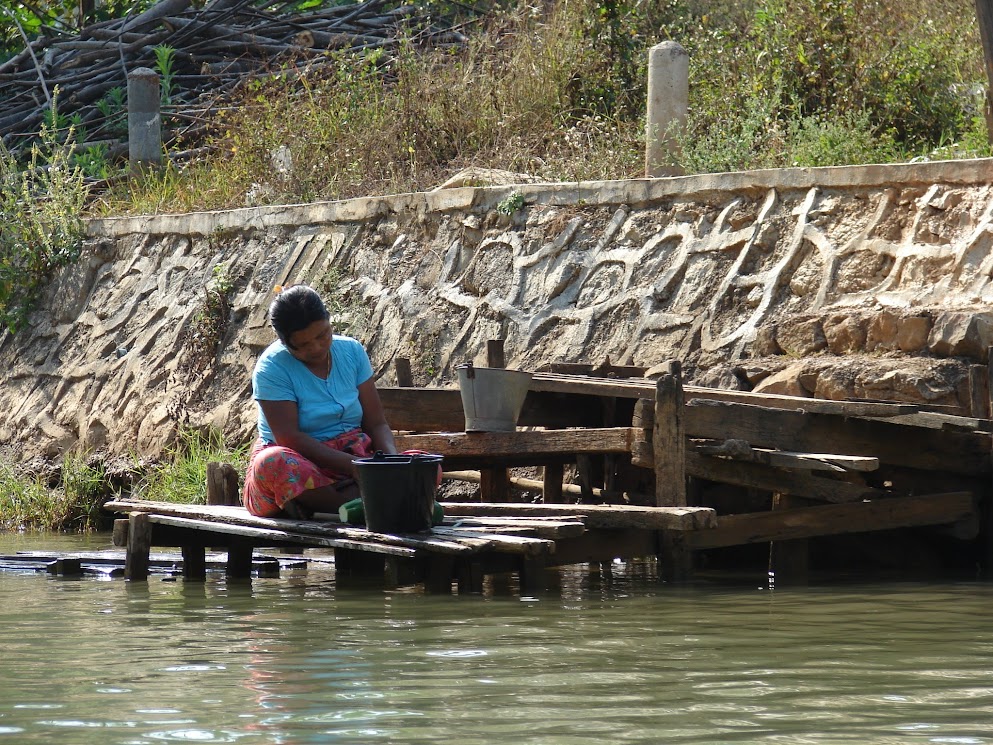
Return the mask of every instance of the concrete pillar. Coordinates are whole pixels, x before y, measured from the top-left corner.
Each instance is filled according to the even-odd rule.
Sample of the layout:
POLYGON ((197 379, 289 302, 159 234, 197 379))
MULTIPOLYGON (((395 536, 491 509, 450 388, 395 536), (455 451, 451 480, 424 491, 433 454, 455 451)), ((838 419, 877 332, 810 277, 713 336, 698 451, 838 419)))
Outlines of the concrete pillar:
POLYGON ((683 126, 686 120, 688 105, 688 53, 679 43, 667 41, 654 46, 649 52, 646 133, 646 150, 645 173, 648 177, 674 174, 673 168, 667 167, 668 155, 673 153, 677 145, 670 133, 670 127, 683 126))
POLYGON ((127 75, 129 159, 132 172, 137 172, 147 167, 162 164, 162 149, 160 103, 160 82, 158 74, 149 68, 137 68, 127 75))

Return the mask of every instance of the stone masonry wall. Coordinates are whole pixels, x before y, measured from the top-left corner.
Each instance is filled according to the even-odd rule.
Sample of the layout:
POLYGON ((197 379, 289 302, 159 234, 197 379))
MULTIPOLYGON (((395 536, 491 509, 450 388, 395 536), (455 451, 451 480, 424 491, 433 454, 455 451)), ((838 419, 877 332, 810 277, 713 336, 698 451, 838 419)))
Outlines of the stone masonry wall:
POLYGON ((484 359, 486 339, 504 338, 508 366, 532 369, 549 362, 611 362, 652 368, 672 357, 681 358, 691 382, 808 395, 920 401, 961 409, 968 401, 968 367, 984 361, 993 337, 993 314, 987 310, 993 291, 993 160, 927 164, 787 170, 625 181, 467 188, 329 203, 91 221, 82 263, 58 276, 26 333, 0 336, 0 440, 10 458, 55 457, 72 447, 156 456, 182 426, 215 426, 239 441, 252 437, 254 416, 249 377, 255 357, 273 337, 264 316, 274 285, 302 282, 341 289, 342 323, 363 340, 384 383, 394 382, 392 361, 399 355, 411 359, 417 384, 448 384, 457 363, 484 359), (220 309, 207 293, 220 279, 231 286, 220 309))

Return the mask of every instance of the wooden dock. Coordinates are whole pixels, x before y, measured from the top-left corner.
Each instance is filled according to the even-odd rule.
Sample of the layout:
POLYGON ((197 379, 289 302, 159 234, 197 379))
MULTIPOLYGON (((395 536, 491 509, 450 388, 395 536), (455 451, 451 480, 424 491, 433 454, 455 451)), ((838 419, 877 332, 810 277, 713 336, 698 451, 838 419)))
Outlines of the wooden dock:
POLYGON ((250 577, 253 556, 256 549, 285 547, 333 549, 338 577, 382 577, 388 587, 422 583, 432 591, 449 593, 454 585, 461 592, 480 592, 485 575, 513 572, 519 575, 522 589, 541 588, 545 568, 570 564, 608 561, 617 557, 633 558, 658 554, 660 533, 708 530, 714 526, 714 510, 700 507, 669 508, 584 505, 560 506, 536 505, 530 514, 508 514, 507 505, 492 505, 492 514, 487 514, 487 505, 445 503, 446 517, 443 524, 423 533, 384 534, 342 524, 335 516, 317 516, 325 519, 297 520, 252 517, 242 506, 199 506, 137 500, 118 500, 107 503, 105 509, 129 516, 115 523, 115 543, 126 546, 125 577, 136 582, 147 579, 152 546, 179 546, 183 559, 183 578, 200 581, 206 577, 205 553, 208 547, 224 547, 227 552, 226 574, 231 577, 250 577))
POLYGON ((535 373, 515 432, 466 432, 459 390, 406 387, 380 388, 380 395, 399 447, 443 454, 447 477, 478 481, 480 502, 444 502, 446 522, 424 534, 384 535, 341 524, 334 519, 302 521, 255 518, 237 505, 237 474, 214 471, 207 477, 210 507, 116 500, 105 506, 129 518, 116 521, 127 549, 126 576, 137 581, 146 577, 151 546, 180 546, 186 579, 202 579, 206 547, 227 549, 226 572, 233 577, 250 575, 253 551, 266 546, 333 549, 338 577, 378 576, 390 587, 421 582, 435 592, 479 592, 485 575, 518 573, 522 589, 541 587, 544 568, 573 564, 658 556, 661 578, 678 581, 690 577, 702 554, 731 547, 768 544, 768 567, 780 582, 805 577, 812 545, 830 536, 928 527, 940 531, 989 572, 993 566, 993 510, 991 506, 993 421, 905 403, 834 401, 683 386, 678 362, 656 380, 607 378, 558 371, 535 373), (509 468, 540 466, 541 480, 513 476, 509 468), (541 503, 522 502, 514 493, 521 488, 540 493, 541 503), (565 484, 565 467, 575 467, 578 484, 565 484))
POLYGON ((656 507, 708 507, 716 510, 714 529, 661 533, 664 575, 673 578, 690 576, 698 551, 758 543, 770 544, 770 568, 782 577, 806 574, 809 540, 846 533, 866 533, 924 526, 942 526, 990 572, 993 568, 993 511, 991 507, 993 420, 914 404, 868 401, 837 401, 683 386, 678 362, 656 380, 609 378, 559 372, 535 373, 515 433, 466 433, 458 389, 385 388, 380 392, 390 423, 399 431, 398 446, 443 453, 446 468, 465 478, 477 473, 482 499, 489 503, 508 503, 521 480, 508 476, 507 468, 522 465, 542 466, 542 484, 529 483, 526 488, 541 491, 545 503, 561 504, 565 490, 585 503, 639 504, 656 507), (575 465, 579 484, 563 486, 563 464, 575 465))

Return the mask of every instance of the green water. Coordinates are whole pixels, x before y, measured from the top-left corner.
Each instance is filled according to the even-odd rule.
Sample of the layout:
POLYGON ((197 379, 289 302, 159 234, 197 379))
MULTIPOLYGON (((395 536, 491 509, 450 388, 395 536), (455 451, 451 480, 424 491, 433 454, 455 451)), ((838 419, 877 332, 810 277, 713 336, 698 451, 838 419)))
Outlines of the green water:
MULTIPOLYGON (((904 583, 777 589, 755 583, 661 586, 644 567, 616 564, 607 575, 576 569, 562 574, 554 591, 524 599, 490 586, 485 596, 441 596, 336 587, 333 571, 316 569, 234 585, 215 573, 200 585, 154 576, 146 586, 117 579, 65 579, 38 573, 0 571, 0 743, 120 744, 189 743, 530 743, 550 745, 586 743, 993 743, 993 586, 975 583, 904 583)), ((2 550, 104 546, 107 540, 1 538, 2 550)))

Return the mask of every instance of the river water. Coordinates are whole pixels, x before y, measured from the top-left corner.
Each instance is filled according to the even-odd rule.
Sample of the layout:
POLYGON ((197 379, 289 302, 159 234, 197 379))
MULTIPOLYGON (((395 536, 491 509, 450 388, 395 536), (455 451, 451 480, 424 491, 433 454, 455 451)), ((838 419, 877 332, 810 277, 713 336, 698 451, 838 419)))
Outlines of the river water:
MULTIPOLYGON (((337 587, 330 567, 286 572, 279 578, 229 584, 219 572, 196 584, 157 574, 146 585, 90 576, 72 579, 25 571, 0 571, 0 744, 151 745, 157 743, 422 743, 571 745, 585 743, 993 743, 993 586, 974 582, 842 584, 785 589, 751 581, 702 581, 683 587, 660 584, 646 565, 614 564, 608 572, 576 568, 563 572, 553 590, 531 598, 489 585, 483 596, 431 596, 415 590, 391 591, 337 587)), ((107 547, 109 538, 0 536, 0 551, 107 547)))

